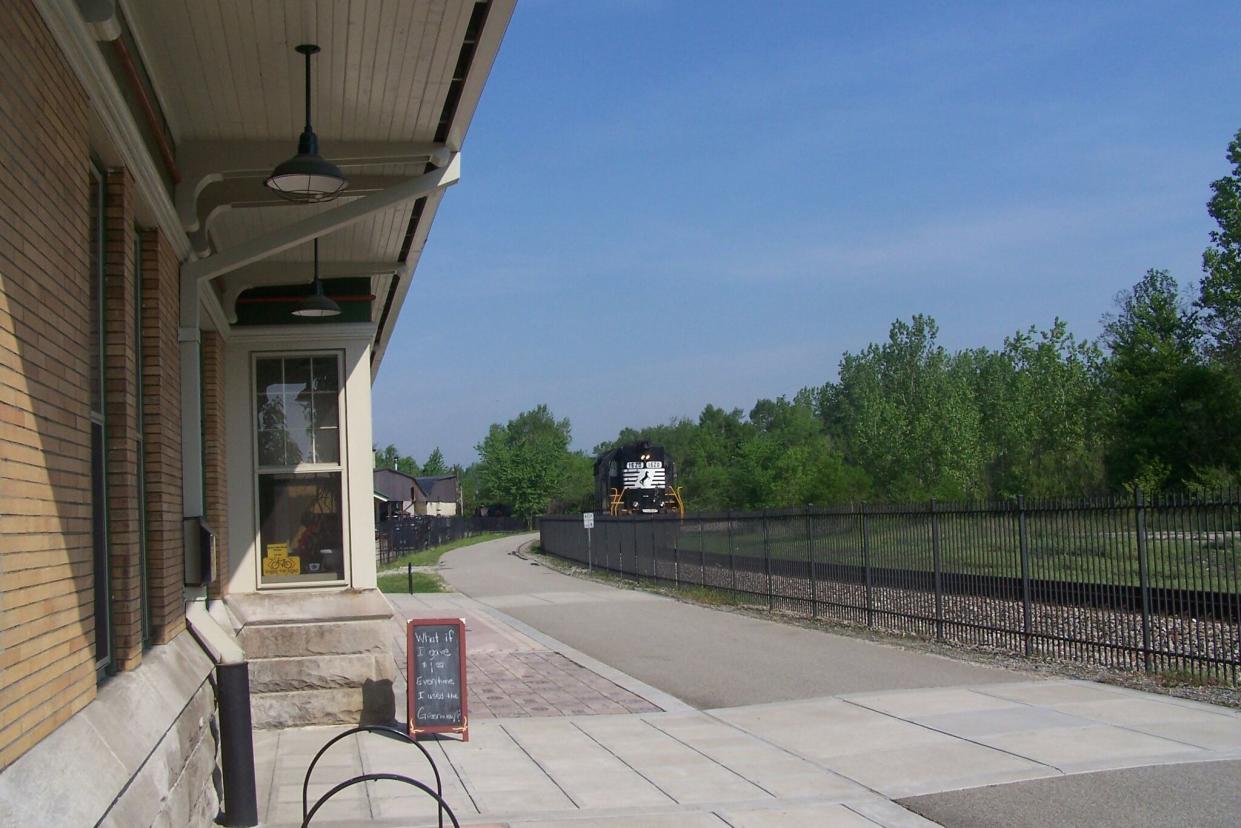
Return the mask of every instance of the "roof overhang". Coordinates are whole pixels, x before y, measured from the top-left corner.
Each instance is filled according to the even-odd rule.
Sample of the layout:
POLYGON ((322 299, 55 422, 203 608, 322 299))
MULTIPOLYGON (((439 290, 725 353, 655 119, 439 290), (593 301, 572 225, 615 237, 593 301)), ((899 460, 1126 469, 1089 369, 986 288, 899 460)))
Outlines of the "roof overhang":
POLYGON ((370 321, 376 326, 371 369, 377 370, 402 307, 443 192, 460 178, 461 148, 517 0, 351 0, 350 4, 265 0, 240 17, 230 0, 35 0, 92 100, 96 116, 137 183, 146 218, 159 225, 183 261, 183 285, 190 285, 225 336, 237 324, 236 303, 248 289, 309 283, 311 241, 318 239, 323 277, 367 277, 371 285, 370 321), (336 202, 294 206, 275 197, 263 184, 271 169, 294 153, 302 123, 303 58, 292 47, 308 41, 323 49, 313 60, 313 121, 322 154, 349 175, 352 184, 336 202))

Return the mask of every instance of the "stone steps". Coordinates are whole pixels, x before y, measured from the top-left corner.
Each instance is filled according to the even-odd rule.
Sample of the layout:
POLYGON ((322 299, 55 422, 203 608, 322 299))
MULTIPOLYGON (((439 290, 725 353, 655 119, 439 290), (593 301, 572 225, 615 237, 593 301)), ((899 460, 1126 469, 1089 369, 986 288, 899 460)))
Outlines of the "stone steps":
POLYGON ((367 724, 392 722, 395 714, 394 684, 397 670, 389 644, 395 626, 387 603, 377 594, 343 592, 335 594, 302 596, 286 595, 245 596, 242 602, 226 598, 238 623, 237 634, 250 663, 251 713, 254 728, 265 729, 326 724, 367 724))

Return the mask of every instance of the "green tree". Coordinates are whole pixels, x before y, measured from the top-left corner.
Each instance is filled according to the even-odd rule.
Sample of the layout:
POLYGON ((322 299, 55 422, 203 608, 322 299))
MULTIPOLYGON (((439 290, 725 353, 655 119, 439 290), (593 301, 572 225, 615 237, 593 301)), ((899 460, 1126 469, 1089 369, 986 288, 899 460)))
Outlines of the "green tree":
POLYGON ((382 450, 374 449, 374 469, 392 469, 411 476, 416 476, 420 473, 418 465, 414 459, 400 454, 395 445, 390 444, 382 450))
POLYGON ((844 354, 836 387, 821 389, 817 396, 828 430, 841 440, 847 461, 862 468, 870 477, 876 494, 887 499, 908 500, 930 497, 965 498, 983 494, 983 455, 979 414, 973 400, 969 371, 961 371, 947 352, 937 344, 938 327, 932 318, 916 314, 909 324, 899 320, 892 324, 887 343, 869 346, 859 354, 844 354))
POLYGON ((746 509, 777 508, 816 503, 820 504, 837 503, 865 496, 868 484, 863 473, 845 463, 842 453, 834 447, 808 401, 801 397, 790 402, 782 397, 776 400, 759 400, 749 415, 750 429, 744 433, 733 467, 733 484, 731 489, 739 506, 746 509))
POLYGON ((564 479, 560 490, 555 497, 556 512, 571 513, 585 511, 595 511, 600 507, 595 498, 593 458, 581 452, 571 452, 567 458, 564 479))
POLYGON ((556 420, 546 405, 541 405, 522 413, 505 425, 493 424, 484 440, 476 446, 480 459, 478 465, 479 495, 485 502, 511 504, 514 515, 524 518, 530 525, 534 516, 546 512, 554 499, 564 493, 571 460, 570 444, 571 428, 568 419, 556 420))
POLYGON ((439 476, 448 474, 449 470, 442 453, 438 446, 436 447, 421 468, 421 474, 428 476, 439 476))
POLYGON ((1002 351, 979 349, 963 352, 956 357, 962 369, 972 372, 984 448, 988 494, 994 498, 1022 494, 1041 497, 1099 492, 1104 486, 1103 441, 1098 426, 1102 417, 1102 394, 1099 382, 1100 349, 1091 342, 1078 342, 1059 318, 1048 331, 1039 331, 1033 326, 1006 339, 1002 351))
POLYGON ((1107 466, 1114 483, 1152 488, 1191 483, 1199 478, 1200 469, 1235 469, 1241 466, 1241 430, 1235 426, 1241 407, 1241 389, 1235 376, 1203 360, 1198 344, 1202 333, 1182 297, 1175 279, 1165 271, 1152 270, 1132 289, 1117 297, 1118 312, 1105 319, 1104 341, 1110 353, 1104 367, 1112 436, 1107 466))
POLYGON ((1212 357, 1235 374, 1241 374, 1241 130, 1228 146, 1227 158, 1233 169, 1232 173, 1213 182, 1211 186, 1213 194, 1208 203, 1208 211, 1219 227, 1210 234, 1212 245, 1203 254, 1204 277, 1200 284, 1197 306, 1202 312, 1202 326, 1207 337, 1207 348, 1212 357))

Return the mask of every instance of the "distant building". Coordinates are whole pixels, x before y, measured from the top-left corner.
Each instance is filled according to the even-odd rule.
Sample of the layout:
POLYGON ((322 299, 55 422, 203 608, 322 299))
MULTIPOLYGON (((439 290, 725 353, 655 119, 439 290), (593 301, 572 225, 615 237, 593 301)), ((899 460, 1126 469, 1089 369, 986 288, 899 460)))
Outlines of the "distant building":
POLYGON ((415 514, 434 516, 454 516, 460 514, 460 487, 458 479, 455 475, 444 475, 440 476, 422 476, 414 478, 415 484, 413 505, 415 514))
POLYGON ((377 523, 402 515, 415 515, 414 507, 416 484, 414 477, 392 469, 375 469, 373 473, 375 502, 375 514, 377 523))

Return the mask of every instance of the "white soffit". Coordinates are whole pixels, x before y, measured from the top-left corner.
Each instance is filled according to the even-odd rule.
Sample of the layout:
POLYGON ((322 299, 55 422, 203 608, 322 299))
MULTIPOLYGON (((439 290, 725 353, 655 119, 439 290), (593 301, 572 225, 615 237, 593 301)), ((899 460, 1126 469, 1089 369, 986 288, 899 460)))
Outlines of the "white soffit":
POLYGON ((317 43, 323 51, 312 59, 314 125, 325 155, 331 157, 331 141, 430 141, 433 137, 474 2, 459 0, 131 0, 126 4, 166 106, 179 143, 192 140, 288 140, 291 155, 303 122, 303 58, 292 49, 303 41, 317 43))
MULTIPOLYGON (((434 142, 475 5, 474 0, 120 0, 178 148, 178 162, 192 187, 176 194, 183 223, 199 253, 227 251, 322 212, 338 208, 394 182, 422 176, 432 155, 441 167, 460 146, 516 0, 492 0, 465 86, 443 145, 434 142), (309 41, 323 50, 312 58, 312 120, 323 157, 336 161, 333 146, 341 148, 342 169, 365 186, 326 205, 300 206, 264 201, 261 172, 270 161, 258 151, 284 147, 283 158, 294 154, 303 122, 304 59, 292 47, 309 41), (216 164, 224 175, 202 175, 202 171, 216 164)), ((403 276, 388 313, 393 324, 419 251, 413 248, 401 264, 413 204, 408 202, 379 211, 320 238, 320 258, 343 266, 358 261, 367 270, 384 261, 403 276)), ((235 295, 242 279, 253 282, 259 262, 244 273, 219 276, 214 279, 217 295, 235 295)), ((277 264, 310 260, 310 244, 271 255, 272 271, 297 272, 277 264)), ((415 247, 426 234, 434 209, 425 210, 415 247)), ((377 289, 391 283, 386 275, 374 274, 377 289)), ((375 315, 380 315, 387 297, 380 294, 375 315)))

